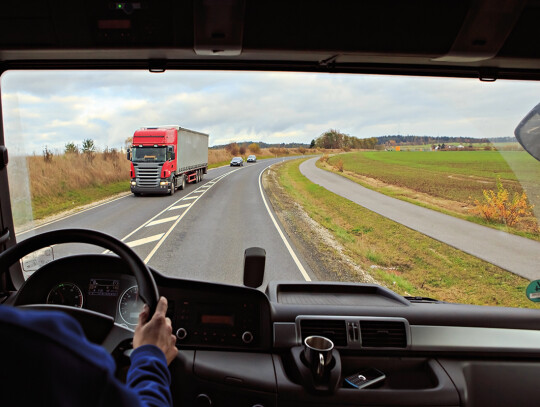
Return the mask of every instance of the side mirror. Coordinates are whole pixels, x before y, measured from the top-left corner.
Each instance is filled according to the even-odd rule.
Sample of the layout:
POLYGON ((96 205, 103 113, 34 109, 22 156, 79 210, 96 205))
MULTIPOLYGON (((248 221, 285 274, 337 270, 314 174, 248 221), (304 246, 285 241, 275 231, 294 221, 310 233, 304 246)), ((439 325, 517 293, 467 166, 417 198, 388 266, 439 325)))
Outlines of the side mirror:
POLYGON ((131 161, 131 150, 129 149, 127 149, 127 160, 131 161))
POLYGON ((528 113, 515 129, 514 134, 518 141, 527 152, 536 159, 540 161, 540 102, 528 113))
POLYGON ((245 250, 244 259, 244 274, 243 278, 245 286, 253 288, 257 288, 261 286, 263 282, 264 276, 266 252, 263 248, 252 247, 245 250))

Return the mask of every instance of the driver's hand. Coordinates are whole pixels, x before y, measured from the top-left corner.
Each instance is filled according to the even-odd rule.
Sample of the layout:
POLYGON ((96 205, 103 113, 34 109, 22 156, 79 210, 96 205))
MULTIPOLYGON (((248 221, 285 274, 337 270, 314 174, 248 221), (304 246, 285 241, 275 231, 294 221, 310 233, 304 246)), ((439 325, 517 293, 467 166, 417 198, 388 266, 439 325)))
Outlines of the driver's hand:
POLYGON ((167 305, 167 298, 161 297, 157 305, 156 311, 150 321, 148 321, 149 311, 149 307, 145 304, 143 309, 139 316, 139 320, 135 332, 133 342, 133 348, 135 349, 143 345, 151 344, 156 346, 162 350, 167 360, 167 364, 170 364, 178 354, 178 350, 175 345, 176 339, 172 332, 172 327, 170 318, 166 317, 167 305))

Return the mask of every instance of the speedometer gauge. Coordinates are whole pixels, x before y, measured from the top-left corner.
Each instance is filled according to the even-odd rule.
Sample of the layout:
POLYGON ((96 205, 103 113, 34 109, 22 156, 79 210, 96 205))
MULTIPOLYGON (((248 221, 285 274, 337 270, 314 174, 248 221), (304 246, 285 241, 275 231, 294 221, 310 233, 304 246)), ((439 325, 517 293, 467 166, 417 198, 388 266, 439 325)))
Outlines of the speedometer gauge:
POLYGON ((127 324, 131 326, 137 325, 139 315, 142 310, 144 303, 140 298, 138 294, 138 286, 133 286, 128 289, 122 293, 119 303, 119 313, 123 321, 127 324))
POLYGON ((51 289, 48 294, 46 302, 49 304, 53 304, 70 306, 80 308, 82 308, 83 304, 83 295, 81 289, 76 285, 72 283, 60 283, 51 289))

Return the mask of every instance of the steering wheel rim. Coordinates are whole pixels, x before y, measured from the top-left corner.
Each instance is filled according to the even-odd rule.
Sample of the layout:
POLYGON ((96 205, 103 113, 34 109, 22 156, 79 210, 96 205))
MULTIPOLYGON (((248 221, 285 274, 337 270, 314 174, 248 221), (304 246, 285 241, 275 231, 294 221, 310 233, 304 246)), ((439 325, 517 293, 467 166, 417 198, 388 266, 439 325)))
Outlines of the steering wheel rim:
MULTIPOLYGON (((83 243, 96 245, 107 249, 120 257, 132 272, 137 282, 140 298, 150 307, 150 317, 154 314, 159 298, 159 293, 154 278, 147 266, 142 260, 129 246, 115 238, 102 232, 88 229, 60 229, 33 236, 20 242, 1 253, 0 254, 0 273, 8 272, 10 266, 23 257, 37 250, 51 245, 65 243, 83 243)), ((12 280, 18 290, 25 281, 20 278, 12 278, 12 280)))

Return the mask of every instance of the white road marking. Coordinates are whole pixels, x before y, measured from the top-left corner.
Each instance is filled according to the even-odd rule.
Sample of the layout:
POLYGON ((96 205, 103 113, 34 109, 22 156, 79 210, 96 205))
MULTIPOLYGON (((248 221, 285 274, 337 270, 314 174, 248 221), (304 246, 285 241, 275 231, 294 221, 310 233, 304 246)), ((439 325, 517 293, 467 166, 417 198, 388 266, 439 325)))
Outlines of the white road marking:
MULTIPOLYGON (((188 209, 182 214, 168 231, 163 238, 161 238, 157 244, 145 260, 145 263, 147 263, 163 242, 165 238, 169 235, 172 230, 191 208, 198 198, 199 197, 203 196, 206 191, 196 197, 193 197, 194 201, 188 204, 182 204, 178 205, 181 201, 193 194, 196 193, 196 189, 185 196, 179 199, 142 224, 120 240, 124 241, 156 219, 160 216, 165 212, 169 210, 178 209, 185 207, 188 209)), ((224 174, 216 178, 212 182, 212 186, 228 175, 239 169, 235 169, 224 174)), ((101 253, 105 254, 110 251, 106 250, 101 253)), ((210 183, 204 184, 206 185, 210 183)))
POLYGON ((263 172, 271 166, 269 165, 262 170, 259 175, 259 187, 262 199, 270 217, 273 223, 284 243, 294 261, 302 275, 306 281, 311 281, 311 279, 292 248, 286 238, 284 234, 278 224, 270 209, 263 192, 261 180, 263 172))
POLYGON ((140 239, 130 242, 125 243, 131 248, 145 244, 157 241, 161 239, 164 234, 162 233, 157 235, 156 235, 145 238, 140 239))
POLYGON ((107 201, 102 203, 74 213, 68 215, 45 223, 30 229, 20 232, 16 232, 17 236, 20 236, 24 234, 35 230, 52 224, 59 221, 64 220, 71 217, 99 207, 109 203, 114 202, 120 199, 126 198, 127 197, 131 195, 127 194, 126 195, 113 199, 107 201))
MULTIPOLYGON (((205 191, 195 199, 191 205, 183 212, 169 229, 163 236, 155 246, 144 260, 144 263, 147 264, 163 243, 178 224, 189 211, 195 204, 199 198, 203 196, 207 192, 205 191)), ((220 181, 225 177, 238 170, 237 168, 236 170, 230 171, 215 179, 214 184, 220 181)))
MULTIPOLYGON (((187 197, 187 196, 181 199, 183 200, 187 200, 196 199, 201 195, 195 195, 193 196, 187 197)), ((197 191, 192 191, 195 192, 197 191)))
POLYGON ((179 216, 174 216, 172 217, 164 218, 153 221, 146 224, 146 227, 152 226, 164 223, 171 222, 177 219, 178 217, 179 216))
POLYGON ((175 210, 184 208, 188 207, 192 205, 192 203, 187 203, 189 204, 183 204, 175 206, 172 207, 167 210, 171 211, 169 210, 175 210))

